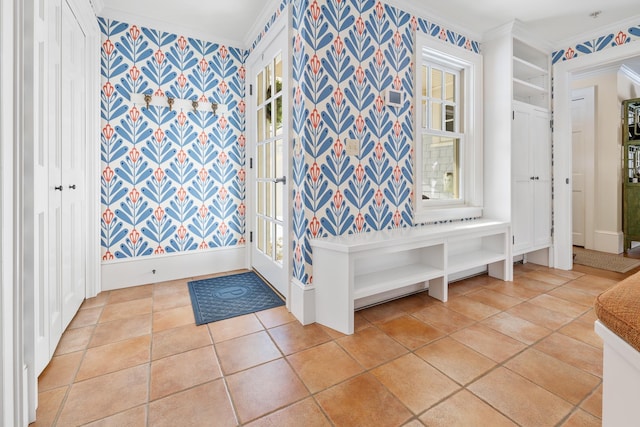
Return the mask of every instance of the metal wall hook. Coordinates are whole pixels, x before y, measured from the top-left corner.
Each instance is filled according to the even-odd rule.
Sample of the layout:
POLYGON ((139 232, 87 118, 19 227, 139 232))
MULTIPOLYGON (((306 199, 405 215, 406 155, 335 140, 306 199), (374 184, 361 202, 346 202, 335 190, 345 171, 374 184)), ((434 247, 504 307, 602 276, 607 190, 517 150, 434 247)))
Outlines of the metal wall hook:
POLYGON ((176 99, 172 97, 168 97, 167 100, 167 102, 169 106, 169 110, 172 111, 173 105, 175 100, 176 99))
POLYGON ((67 187, 70 189, 76 189, 76 185, 74 184, 70 185, 67 187))
POLYGON ((145 94, 144 96, 144 100, 146 104, 146 108, 149 109, 149 105, 152 99, 152 96, 149 94, 145 94))
POLYGON ((63 190, 63 186, 61 185, 60 186, 56 186, 55 185, 54 190, 62 191, 63 190))
POLYGON ((212 103, 211 105, 214 116, 215 115, 218 108, 218 104, 216 103, 212 103))
POLYGON ((191 104, 193 108, 193 111, 196 112, 199 104, 197 100, 193 100, 191 104))

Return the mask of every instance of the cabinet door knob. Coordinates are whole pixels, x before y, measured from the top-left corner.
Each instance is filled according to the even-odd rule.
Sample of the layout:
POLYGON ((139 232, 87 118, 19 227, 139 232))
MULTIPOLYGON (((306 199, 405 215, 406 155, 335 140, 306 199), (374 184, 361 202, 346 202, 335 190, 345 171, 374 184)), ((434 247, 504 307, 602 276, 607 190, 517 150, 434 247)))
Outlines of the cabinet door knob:
POLYGON ((63 190, 63 186, 61 184, 60 186, 56 186, 55 185, 54 190, 57 190, 62 191, 63 190))
POLYGON ((530 180, 534 180, 535 178, 536 177, 532 176, 531 175, 530 180))

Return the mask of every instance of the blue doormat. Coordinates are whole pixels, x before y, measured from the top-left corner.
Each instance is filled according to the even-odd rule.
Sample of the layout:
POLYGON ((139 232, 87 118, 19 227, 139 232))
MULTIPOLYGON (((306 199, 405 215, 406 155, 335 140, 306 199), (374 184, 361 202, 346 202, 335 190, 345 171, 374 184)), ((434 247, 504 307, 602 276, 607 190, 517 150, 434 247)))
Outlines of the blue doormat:
POLYGON ((200 325, 284 305, 284 301, 254 272, 243 273, 206 279, 188 282, 189 289, 196 325, 200 325))

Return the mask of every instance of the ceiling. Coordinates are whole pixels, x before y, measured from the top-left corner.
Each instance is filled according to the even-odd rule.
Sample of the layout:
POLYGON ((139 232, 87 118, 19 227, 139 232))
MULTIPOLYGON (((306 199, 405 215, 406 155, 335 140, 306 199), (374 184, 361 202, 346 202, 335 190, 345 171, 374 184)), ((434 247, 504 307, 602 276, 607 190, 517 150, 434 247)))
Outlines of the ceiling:
MULTIPOLYGON (((597 29, 640 15, 640 0, 632 0, 448 0, 444 1, 426 0, 388 0, 388 2, 416 15, 426 18, 480 41, 484 32, 516 19, 522 21, 532 33, 556 47, 568 41, 580 41, 579 36, 593 34, 597 29), (595 18, 589 15, 598 12, 595 18)), ((100 16, 133 22, 162 30, 225 43, 239 47, 248 47, 279 4, 279 0, 94 0, 94 3, 104 3, 104 8, 98 12, 100 16)))

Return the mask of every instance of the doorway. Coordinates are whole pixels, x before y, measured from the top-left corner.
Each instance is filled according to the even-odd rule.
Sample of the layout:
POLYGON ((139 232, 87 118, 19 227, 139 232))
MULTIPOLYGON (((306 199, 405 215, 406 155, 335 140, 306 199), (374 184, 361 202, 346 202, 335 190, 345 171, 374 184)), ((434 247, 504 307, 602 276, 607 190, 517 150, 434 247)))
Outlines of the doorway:
POLYGON ((257 53, 248 61, 250 65, 248 77, 249 91, 249 102, 248 115, 249 137, 248 160, 251 178, 248 198, 251 208, 249 219, 249 237, 251 267, 266 279, 285 299, 289 298, 290 273, 289 250, 290 243, 289 230, 289 183, 287 179, 290 167, 288 141, 289 132, 288 71, 288 57, 286 32, 283 27, 270 42, 266 43, 266 48, 257 53))

